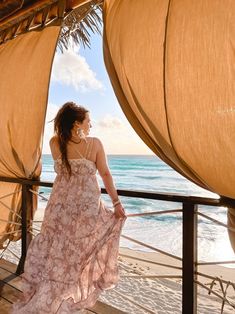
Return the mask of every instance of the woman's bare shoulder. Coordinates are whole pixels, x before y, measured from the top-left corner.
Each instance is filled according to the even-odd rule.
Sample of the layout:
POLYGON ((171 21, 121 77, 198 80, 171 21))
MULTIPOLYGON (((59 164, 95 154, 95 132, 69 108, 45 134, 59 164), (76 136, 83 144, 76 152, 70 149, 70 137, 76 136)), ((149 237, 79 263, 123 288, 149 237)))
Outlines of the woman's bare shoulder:
POLYGON ((97 145, 97 146, 102 144, 101 140, 99 138, 95 137, 89 137, 88 139, 92 140, 93 141, 93 145, 97 145))
POLYGON ((56 135, 55 135, 50 139, 49 143, 51 148, 52 147, 60 145, 59 144, 58 136, 56 135))
POLYGON ((51 151, 53 158, 53 159, 57 159, 61 154, 60 155, 60 150, 59 146, 58 135, 57 137, 56 135, 52 137, 49 142, 51 151))
POLYGON ((55 135, 51 137, 50 142, 50 143, 57 142, 58 142, 58 137, 59 136, 55 135))

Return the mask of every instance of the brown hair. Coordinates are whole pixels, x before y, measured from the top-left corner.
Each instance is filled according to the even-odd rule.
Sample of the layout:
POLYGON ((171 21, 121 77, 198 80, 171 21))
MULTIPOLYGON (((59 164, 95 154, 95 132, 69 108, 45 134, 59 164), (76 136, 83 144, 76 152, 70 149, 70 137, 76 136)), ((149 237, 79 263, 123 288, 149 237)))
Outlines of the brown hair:
POLYGON ((61 153, 62 162, 66 167, 67 169, 69 174, 71 174, 71 167, 68 161, 67 152, 67 144, 71 137, 72 136, 71 131, 73 127, 75 121, 82 123, 86 117, 86 113, 90 112, 89 111, 83 107, 79 106, 72 102, 66 102, 59 110, 54 120, 54 130, 58 137, 59 146, 61 153))

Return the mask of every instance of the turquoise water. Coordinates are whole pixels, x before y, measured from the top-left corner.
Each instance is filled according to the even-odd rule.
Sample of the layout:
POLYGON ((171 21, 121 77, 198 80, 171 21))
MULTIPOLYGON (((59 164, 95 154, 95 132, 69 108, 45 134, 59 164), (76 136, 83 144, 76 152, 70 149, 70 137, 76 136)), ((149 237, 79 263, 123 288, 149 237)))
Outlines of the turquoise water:
MULTIPOLYGON (((108 163, 117 188, 120 189, 146 191, 169 193, 210 197, 217 197, 216 195, 199 187, 187 180, 155 156, 110 155, 108 158, 108 163)), ((123 233, 134 238, 171 253, 181 256, 182 247, 181 240, 182 233, 181 214, 169 214, 165 215, 127 218, 123 233)), ((199 258, 205 260, 229 260, 234 259, 234 254, 230 246, 226 229, 211 223, 207 220, 199 218, 199 226, 198 230, 199 244, 199 258)), ((134 198, 122 197, 122 201, 127 213, 137 213, 170 209, 179 209, 183 205, 175 203, 134 198)), ((43 165, 41 180, 49 181, 53 181, 56 175, 54 171, 53 161, 50 155, 43 155, 42 161, 43 165)), ((226 223, 226 208, 207 207, 199 207, 199 210, 226 223)), ((128 241, 121 240, 121 245, 140 250, 149 250, 128 241)), ((51 189, 41 187, 40 191, 44 196, 49 197, 51 189)), ((111 203, 108 195, 101 195, 106 204, 111 207, 111 203)), ((38 207, 43 208, 46 206, 46 202, 41 200, 38 207)), ((102 181, 98 176, 100 186, 103 186, 102 181)))
MULTIPOLYGON (((122 189, 151 191, 169 193, 174 193, 187 195, 208 196, 215 196, 214 194, 202 189, 184 178, 163 162, 158 158, 154 156, 110 155, 108 157, 108 163, 110 168, 117 188, 122 189)), ((43 155, 42 161, 43 165, 41 180, 53 181, 55 177, 55 174, 53 166, 53 161, 50 155, 43 155)), ((103 181, 99 180, 101 186, 103 181)))

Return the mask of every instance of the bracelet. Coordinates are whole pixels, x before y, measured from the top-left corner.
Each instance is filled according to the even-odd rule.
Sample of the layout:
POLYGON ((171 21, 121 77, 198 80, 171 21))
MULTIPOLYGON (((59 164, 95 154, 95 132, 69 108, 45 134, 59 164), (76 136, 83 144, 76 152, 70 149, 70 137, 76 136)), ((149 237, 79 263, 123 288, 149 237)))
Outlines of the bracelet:
POLYGON ((116 199, 112 199, 112 203, 114 204, 115 203, 118 201, 120 201, 118 197, 116 199))
POLYGON ((119 198, 117 201, 113 202, 113 205, 114 207, 122 203, 120 202, 119 198))

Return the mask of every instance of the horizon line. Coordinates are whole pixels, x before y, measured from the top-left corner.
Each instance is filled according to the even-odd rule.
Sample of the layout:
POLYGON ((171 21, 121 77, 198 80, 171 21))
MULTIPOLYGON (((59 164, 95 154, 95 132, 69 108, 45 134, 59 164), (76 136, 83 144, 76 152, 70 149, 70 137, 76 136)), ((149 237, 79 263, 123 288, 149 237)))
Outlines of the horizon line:
MULTIPOLYGON (((128 153, 130 154, 126 153, 118 153, 120 154, 112 153, 108 153, 105 155, 110 156, 155 156, 159 158, 158 156, 153 153, 154 154, 144 154, 138 153, 139 154, 134 154, 128 153)), ((42 155, 51 155, 51 153, 42 153, 42 155)))

